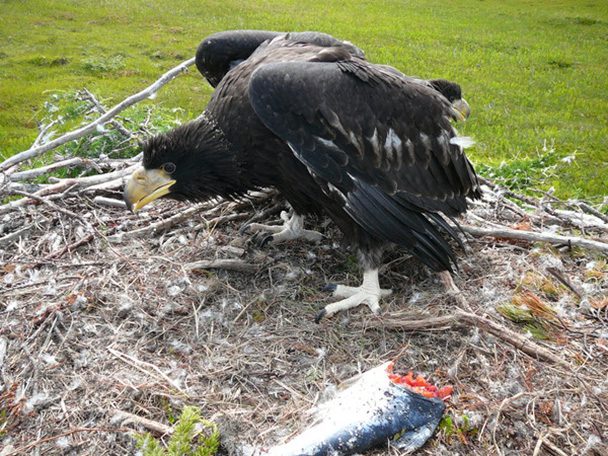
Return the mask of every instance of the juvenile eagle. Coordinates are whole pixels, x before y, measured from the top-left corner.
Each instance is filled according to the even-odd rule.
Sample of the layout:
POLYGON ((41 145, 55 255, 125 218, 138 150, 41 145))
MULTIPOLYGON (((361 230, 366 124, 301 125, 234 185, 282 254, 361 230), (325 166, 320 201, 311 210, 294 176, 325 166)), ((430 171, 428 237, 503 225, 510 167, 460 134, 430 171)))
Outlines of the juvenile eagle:
POLYGON ((355 252, 364 276, 361 287, 334 286, 334 295, 343 299, 325 307, 318 317, 365 303, 375 312, 379 310, 379 299, 391 292, 379 287, 378 276, 383 246, 397 243, 435 271, 451 271, 456 259, 445 237, 458 237, 442 216, 455 217, 467 210, 466 198, 481 196, 474 169, 462 150, 464 143, 450 123, 468 109, 457 84, 443 80, 424 81, 404 75, 393 67, 370 63, 359 48, 328 35, 314 32, 288 33, 257 31, 228 31, 205 37, 196 54, 196 66, 215 89, 205 111, 196 120, 150 139, 144 147, 143 167, 134 172, 124 191, 125 202, 134 211, 160 197, 197 201, 218 197, 240 198, 253 189, 274 187, 282 193, 295 212, 280 231, 270 238, 275 242, 312 234, 302 229, 302 217, 307 214, 323 214, 334 220, 355 252))

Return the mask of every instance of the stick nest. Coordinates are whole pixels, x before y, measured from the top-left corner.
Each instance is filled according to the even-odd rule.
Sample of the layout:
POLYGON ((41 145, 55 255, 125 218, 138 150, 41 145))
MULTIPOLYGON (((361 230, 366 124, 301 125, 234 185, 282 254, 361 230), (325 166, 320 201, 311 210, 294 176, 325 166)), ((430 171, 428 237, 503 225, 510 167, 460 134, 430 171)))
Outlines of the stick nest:
MULTIPOLYGON (((461 223, 466 234, 480 227, 491 233, 466 235, 465 251, 458 250, 459 270, 453 279, 457 288, 446 288, 437 276, 401 249, 388 249, 380 285, 395 292, 383 300, 379 317, 360 307, 314 324, 314 315, 333 299, 321 291, 327 283, 359 284, 360 278, 353 255, 340 246, 340 233, 325 219, 308 220, 309 226, 327 235, 318 245, 298 241, 259 249, 261 236, 238 232, 247 221, 272 222, 286 206, 273 191, 256 193, 242 202, 214 201, 193 206, 161 201, 132 216, 121 204, 120 186, 130 162, 112 163, 92 182, 89 177, 61 180, 43 188, 9 180, 10 168, 2 181, 4 196, 17 195, 0 208, 0 455, 61 454, 103 455, 132 454, 136 451, 133 433, 151 431, 161 435, 186 404, 198 406, 204 417, 220 424, 223 454, 236 454, 240 445, 271 446, 308 426, 307 411, 347 378, 398 357, 397 370, 414 370, 440 385, 455 385, 442 427, 418 454, 437 455, 607 455, 608 309, 607 224, 602 213, 583 202, 560 202, 547 193, 536 199, 513 194, 486 180, 484 201, 476 202, 461 223), (534 234, 532 240, 509 236, 511 232, 534 234), (577 247, 580 239, 592 242, 591 247, 577 247), (556 244, 555 234, 568 240, 556 244)), ((390 448, 373 454, 399 454, 390 448)))

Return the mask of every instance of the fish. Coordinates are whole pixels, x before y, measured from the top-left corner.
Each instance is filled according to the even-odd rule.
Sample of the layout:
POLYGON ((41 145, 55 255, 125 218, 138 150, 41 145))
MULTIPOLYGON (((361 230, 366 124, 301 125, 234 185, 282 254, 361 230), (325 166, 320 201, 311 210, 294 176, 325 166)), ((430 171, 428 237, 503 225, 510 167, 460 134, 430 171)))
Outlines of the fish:
POLYGON ((326 456, 351 455, 387 445, 391 445, 404 452, 412 452, 423 446, 436 430, 446 407, 445 403, 450 397, 452 390, 450 386, 439 389, 425 381, 422 376, 414 378, 411 372, 404 376, 393 373, 394 361, 389 361, 358 376, 351 385, 336 394, 334 398, 318 406, 315 412, 315 421, 313 425, 286 443, 254 452, 255 456, 326 456))

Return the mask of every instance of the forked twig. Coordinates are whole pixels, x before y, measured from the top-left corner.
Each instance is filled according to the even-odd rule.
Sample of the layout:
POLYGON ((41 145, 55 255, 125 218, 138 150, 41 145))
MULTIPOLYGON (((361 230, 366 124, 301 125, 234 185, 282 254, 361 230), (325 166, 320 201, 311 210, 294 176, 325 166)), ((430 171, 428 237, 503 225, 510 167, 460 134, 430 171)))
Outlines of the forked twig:
POLYGON ((125 362, 144 373, 148 375, 156 376, 149 370, 152 370, 172 387, 185 396, 188 397, 187 393, 181 389, 177 383, 160 370, 158 366, 135 358, 131 356, 108 347, 107 350, 113 355, 124 362, 125 362))

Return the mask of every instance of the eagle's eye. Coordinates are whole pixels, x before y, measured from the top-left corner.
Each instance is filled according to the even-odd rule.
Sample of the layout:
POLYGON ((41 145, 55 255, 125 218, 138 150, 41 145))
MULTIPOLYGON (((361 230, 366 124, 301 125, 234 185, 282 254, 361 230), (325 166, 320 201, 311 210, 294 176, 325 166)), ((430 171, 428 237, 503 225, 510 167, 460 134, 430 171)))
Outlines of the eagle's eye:
POLYGON ((174 163, 170 162, 163 164, 162 168, 166 173, 171 174, 176 170, 176 166, 174 163))

